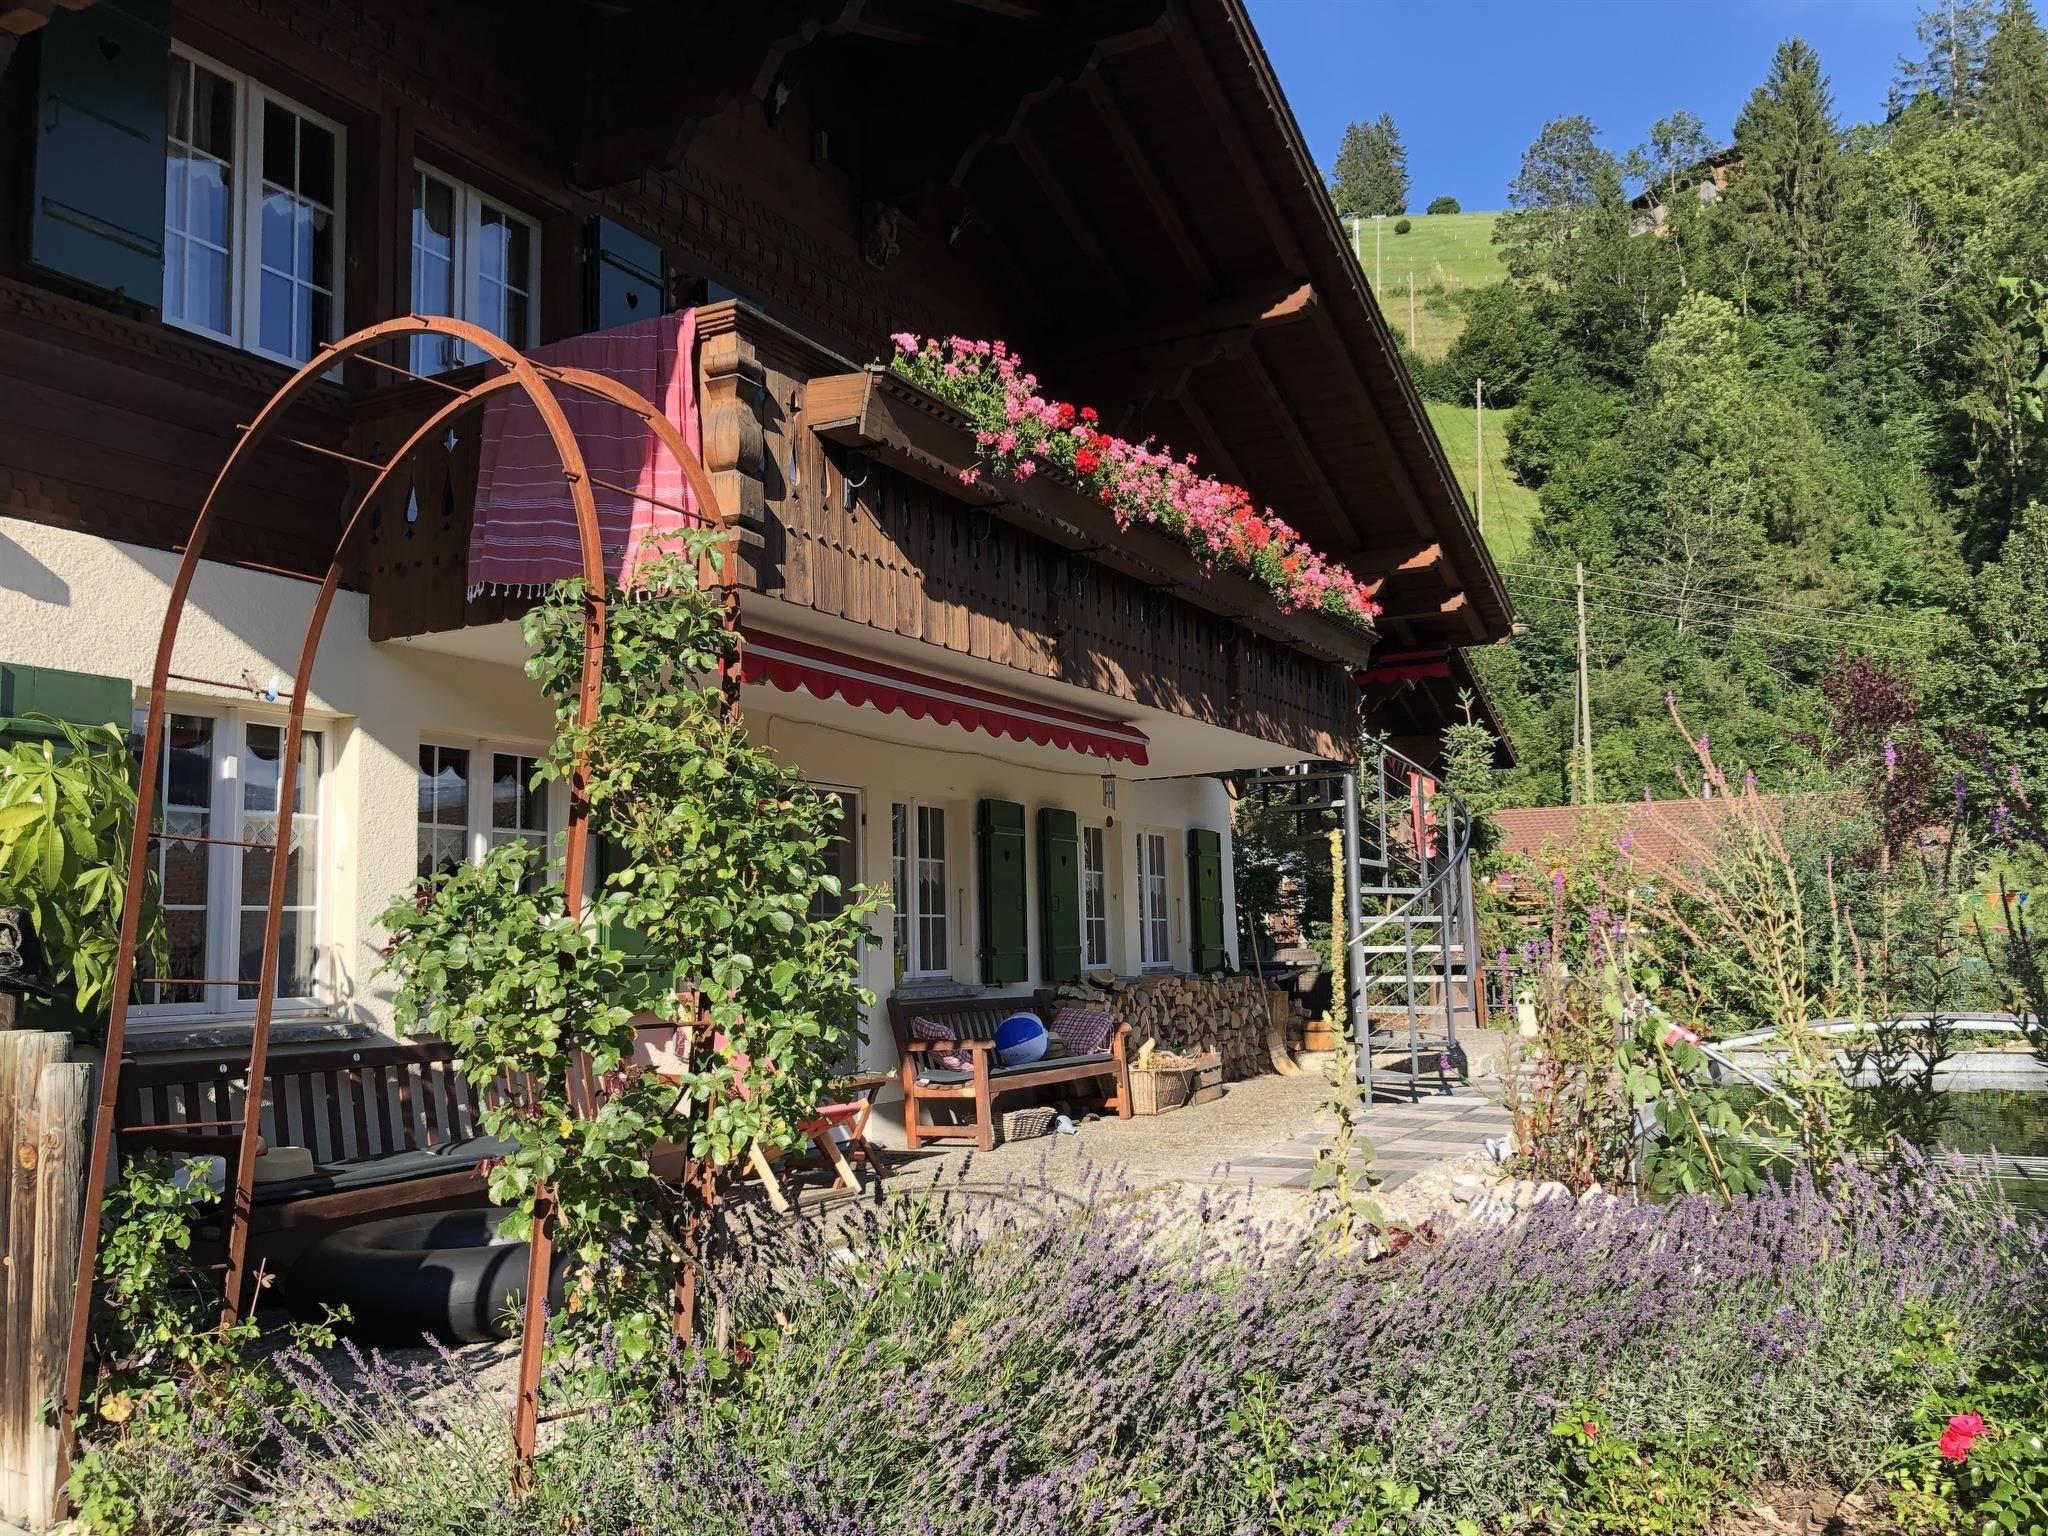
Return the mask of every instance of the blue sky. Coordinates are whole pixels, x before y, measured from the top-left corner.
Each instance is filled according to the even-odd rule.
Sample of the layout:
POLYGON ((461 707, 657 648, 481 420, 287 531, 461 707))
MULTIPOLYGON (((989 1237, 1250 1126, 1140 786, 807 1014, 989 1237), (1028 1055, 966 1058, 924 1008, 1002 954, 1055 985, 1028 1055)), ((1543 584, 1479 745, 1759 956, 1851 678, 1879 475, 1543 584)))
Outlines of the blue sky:
POLYGON ((1327 171, 1346 123, 1390 111, 1408 148, 1412 211, 1447 193, 1471 210, 1502 208, 1522 153, 1547 119, 1583 111, 1601 129, 1603 145, 1619 154, 1641 141, 1650 122, 1679 108, 1691 109, 1724 141, 1749 92, 1762 80, 1777 42, 1796 33, 1816 47, 1833 85, 1838 115, 1845 124, 1881 117, 1898 53, 1913 49, 1918 0, 1417 0, 1248 0, 1255 23, 1319 164, 1327 171))

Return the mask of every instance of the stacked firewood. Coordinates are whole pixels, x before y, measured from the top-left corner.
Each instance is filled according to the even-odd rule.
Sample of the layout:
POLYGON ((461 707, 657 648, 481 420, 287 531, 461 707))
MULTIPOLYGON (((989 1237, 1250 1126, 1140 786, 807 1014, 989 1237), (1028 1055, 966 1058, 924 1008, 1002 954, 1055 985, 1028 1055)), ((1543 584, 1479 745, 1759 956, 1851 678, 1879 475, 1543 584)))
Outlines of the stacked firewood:
POLYGON ((1267 1043, 1268 1011, 1265 983, 1251 976, 1159 977, 1131 981, 1103 979, 1059 986, 1059 996, 1107 1008, 1132 1028, 1130 1048, 1134 1052, 1150 1039, 1157 1052, 1190 1057, 1213 1051, 1221 1055, 1226 1080, 1236 1080, 1273 1071, 1267 1043))

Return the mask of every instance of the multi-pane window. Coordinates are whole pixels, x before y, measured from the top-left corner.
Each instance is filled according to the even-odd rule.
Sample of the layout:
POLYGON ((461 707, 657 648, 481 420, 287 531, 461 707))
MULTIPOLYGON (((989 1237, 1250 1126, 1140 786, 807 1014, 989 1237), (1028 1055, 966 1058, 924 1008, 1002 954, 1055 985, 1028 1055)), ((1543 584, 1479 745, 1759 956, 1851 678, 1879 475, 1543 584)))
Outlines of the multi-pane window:
POLYGON ((340 127, 263 89, 255 82, 178 49, 171 54, 168 90, 163 315, 172 322, 290 363, 304 362, 339 335, 343 142, 340 127))
POLYGON ((162 837, 155 841, 155 862, 170 949, 164 976, 193 979, 194 985, 158 984, 144 988, 142 1003, 191 1013, 244 1011, 256 999, 264 961, 263 942, 272 868, 271 844, 283 834, 288 848, 277 952, 279 1001, 300 1007, 317 997, 322 951, 322 802, 326 762, 324 734, 316 730, 302 731, 298 772, 288 817, 279 803, 286 728, 279 722, 232 711, 220 714, 180 712, 167 715, 158 786, 162 837))
POLYGON ((1172 963, 1168 905, 1167 839, 1164 833, 1144 832, 1139 834, 1141 960, 1145 966, 1164 966, 1172 963))
POLYGON ((950 973, 947 887, 946 813, 942 807, 899 802, 891 807, 892 879, 895 902, 895 938, 906 976, 942 976, 950 973))
MULTIPOLYGON (((416 313, 450 315, 475 323, 518 349, 533 345, 537 326, 538 232, 534 222, 503 207, 470 186, 424 166, 415 167, 412 224, 412 307, 416 313)), ((413 368, 433 373, 477 359, 476 351, 452 336, 416 336, 412 342, 413 368)))
POLYGON ((418 752, 416 873, 425 879, 480 859, 487 850, 513 840, 524 840, 534 849, 536 870, 545 864, 550 845, 548 784, 534 782, 534 756, 481 746, 452 746, 429 742, 421 744, 418 752), (474 774, 488 769, 488 787, 475 784, 474 774))
POLYGON ((1084 968, 1091 970, 1106 968, 1110 965, 1107 896, 1106 834, 1104 827, 1084 825, 1081 829, 1081 901, 1084 968))

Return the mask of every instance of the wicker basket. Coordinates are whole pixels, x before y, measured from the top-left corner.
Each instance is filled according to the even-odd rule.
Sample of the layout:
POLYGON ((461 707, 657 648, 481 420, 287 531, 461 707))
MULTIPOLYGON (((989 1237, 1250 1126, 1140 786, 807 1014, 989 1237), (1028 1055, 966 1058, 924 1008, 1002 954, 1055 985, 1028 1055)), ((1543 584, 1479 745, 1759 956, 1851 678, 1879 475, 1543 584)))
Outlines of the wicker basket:
POLYGON ((1188 1102, 1194 1086, 1195 1069, 1180 1067, 1133 1067, 1129 1071, 1133 1113, 1137 1115, 1158 1115, 1180 1108, 1188 1102))
POLYGON ((1053 1130, 1058 1111, 1049 1106, 1036 1106, 1005 1111, 997 1116, 997 1142, 1000 1144, 1047 1135, 1053 1130))
POLYGON ((1220 1052, 1211 1051, 1203 1054, 1191 1074, 1192 1080, 1188 1103, 1193 1104, 1207 1103, 1221 1097, 1223 1093, 1224 1069, 1220 1052))

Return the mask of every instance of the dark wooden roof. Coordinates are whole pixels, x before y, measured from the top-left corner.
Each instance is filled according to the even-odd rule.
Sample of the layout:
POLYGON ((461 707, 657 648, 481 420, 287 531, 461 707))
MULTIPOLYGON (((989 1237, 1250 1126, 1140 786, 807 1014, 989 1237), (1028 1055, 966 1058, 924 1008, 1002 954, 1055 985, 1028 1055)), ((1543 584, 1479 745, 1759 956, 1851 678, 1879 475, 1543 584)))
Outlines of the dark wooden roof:
POLYGON ((860 203, 917 231, 901 260, 929 273, 934 258, 977 267, 983 304, 923 284, 889 327, 1005 335, 1060 396, 1095 405, 1120 430, 1193 452, 1369 578, 1381 579, 1389 645, 1486 643, 1509 633, 1509 603, 1241 0, 758 0, 743 9, 624 1, 585 12, 592 36, 576 167, 586 186, 619 182, 663 161, 688 163, 693 135, 735 110, 774 114, 786 80, 838 93, 839 127, 813 144, 814 156, 850 171, 860 203))

